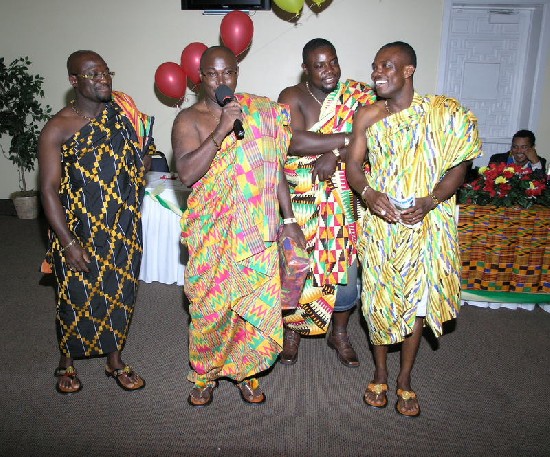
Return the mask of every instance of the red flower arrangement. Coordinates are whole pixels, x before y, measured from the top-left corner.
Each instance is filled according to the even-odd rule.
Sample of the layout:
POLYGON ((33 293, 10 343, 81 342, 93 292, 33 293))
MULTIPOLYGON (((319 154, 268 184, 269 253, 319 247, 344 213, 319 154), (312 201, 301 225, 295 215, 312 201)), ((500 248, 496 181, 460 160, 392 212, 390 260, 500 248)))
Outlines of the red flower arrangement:
POLYGON ((472 182, 464 184, 458 191, 458 202, 464 204, 491 205, 502 207, 518 206, 528 208, 535 204, 550 206, 550 192, 547 188, 547 184, 544 172, 537 170, 533 171, 516 164, 496 163, 492 163, 479 169, 479 177, 472 182))

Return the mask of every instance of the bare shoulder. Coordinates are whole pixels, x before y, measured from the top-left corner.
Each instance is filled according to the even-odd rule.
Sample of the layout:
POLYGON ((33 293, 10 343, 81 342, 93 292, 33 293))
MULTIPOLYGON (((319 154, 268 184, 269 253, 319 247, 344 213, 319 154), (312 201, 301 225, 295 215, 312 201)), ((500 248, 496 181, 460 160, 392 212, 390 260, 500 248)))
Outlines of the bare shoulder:
POLYGON ((181 123, 185 123, 190 121, 194 119, 197 115, 197 111, 196 104, 195 104, 191 106, 183 109, 179 112, 174 120, 174 125, 181 123))
POLYGON ((379 100, 372 104, 366 105, 361 106, 357 111, 354 118, 354 122, 361 126, 362 130, 370 127, 374 124, 382 119, 387 116, 387 112, 383 100, 379 100))
POLYGON ((288 88, 283 89, 279 95, 278 100, 279 102, 288 104, 297 102, 304 98, 306 95, 301 83, 296 85, 287 87, 288 88))
POLYGON ((85 124, 85 120, 76 115, 69 107, 64 107, 51 118, 48 121, 43 128, 40 136, 42 140, 51 143, 59 144, 60 145, 66 141, 78 131, 85 124))
POLYGON ((205 118, 205 107, 204 103, 198 102, 191 106, 183 109, 179 112, 174 120, 171 134, 172 146, 176 156, 182 156, 192 151, 198 147, 203 139, 209 132, 205 134, 205 129, 201 124, 201 119, 205 118))

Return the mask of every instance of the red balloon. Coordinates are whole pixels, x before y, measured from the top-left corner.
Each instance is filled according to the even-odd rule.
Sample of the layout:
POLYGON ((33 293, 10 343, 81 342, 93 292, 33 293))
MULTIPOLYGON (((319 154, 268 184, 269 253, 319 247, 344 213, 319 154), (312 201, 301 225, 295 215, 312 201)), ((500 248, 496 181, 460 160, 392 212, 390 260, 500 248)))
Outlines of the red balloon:
POLYGON ((165 62, 158 67, 155 73, 155 83, 160 92, 166 96, 177 99, 179 99, 183 97, 185 93, 187 85, 187 78, 185 73, 181 66, 173 62, 165 62))
POLYGON ((200 42, 194 42, 186 46, 182 52, 181 57, 181 66, 189 79, 196 85, 200 83, 200 60, 202 55, 204 51, 208 49, 206 45, 200 42))
POLYGON ((249 15, 241 11, 232 11, 223 18, 220 28, 220 35, 225 46, 232 50, 237 55, 239 55, 249 47, 252 40, 254 27, 249 15))

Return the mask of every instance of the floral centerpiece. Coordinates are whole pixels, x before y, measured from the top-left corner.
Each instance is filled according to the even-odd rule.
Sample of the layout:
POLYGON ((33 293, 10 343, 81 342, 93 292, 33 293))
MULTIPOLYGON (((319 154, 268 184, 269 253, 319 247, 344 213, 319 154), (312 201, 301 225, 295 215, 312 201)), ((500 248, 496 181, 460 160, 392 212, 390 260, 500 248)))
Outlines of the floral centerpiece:
POLYGON ((516 206, 528 208, 535 204, 550 206, 550 190, 547 185, 546 177, 543 170, 532 170, 516 164, 498 163, 492 163, 479 169, 479 175, 474 181, 464 184, 458 191, 458 202, 462 204, 493 205, 499 207, 511 207, 516 206))

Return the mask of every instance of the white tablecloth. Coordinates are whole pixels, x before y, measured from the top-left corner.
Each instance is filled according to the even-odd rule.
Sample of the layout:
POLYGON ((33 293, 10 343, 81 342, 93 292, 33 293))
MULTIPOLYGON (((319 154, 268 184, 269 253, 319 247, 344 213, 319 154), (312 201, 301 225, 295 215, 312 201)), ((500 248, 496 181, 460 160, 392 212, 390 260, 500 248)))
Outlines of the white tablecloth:
POLYGON ((550 304, 546 303, 517 303, 495 302, 490 302, 467 300, 463 300, 462 304, 493 309, 505 308, 514 310, 521 309, 533 311, 537 305, 545 311, 550 313, 550 304))
POLYGON ((143 255, 139 279, 148 283, 155 281, 167 284, 183 285, 185 265, 187 260, 187 253, 185 247, 180 244, 180 215, 191 189, 185 187, 174 174, 159 172, 148 172, 147 177, 146 193, 142 206, 143 234, 143 255))

